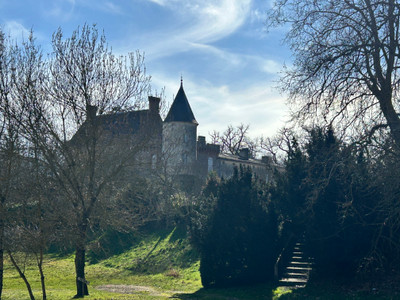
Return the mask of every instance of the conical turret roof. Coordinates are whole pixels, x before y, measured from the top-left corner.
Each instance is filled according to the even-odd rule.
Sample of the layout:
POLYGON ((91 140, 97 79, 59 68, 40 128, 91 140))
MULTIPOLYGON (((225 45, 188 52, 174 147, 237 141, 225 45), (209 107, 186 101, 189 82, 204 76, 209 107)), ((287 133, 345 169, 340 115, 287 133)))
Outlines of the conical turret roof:
POLYGON ((184 122, 198 124, 198 123, 195 118, 188 101, 183 88, 183 83, 181 79, 181 85, 179 90, 165 119, 164 122, 184 122))

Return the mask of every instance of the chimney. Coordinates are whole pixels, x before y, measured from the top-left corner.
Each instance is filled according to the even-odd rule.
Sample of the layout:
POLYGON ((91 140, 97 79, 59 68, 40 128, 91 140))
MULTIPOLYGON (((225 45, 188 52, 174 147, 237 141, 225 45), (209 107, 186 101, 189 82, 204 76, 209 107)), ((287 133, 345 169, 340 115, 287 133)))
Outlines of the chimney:
POLYGON ((206 143, 206 137, 204 136, 198 136, 198 141, 197 143, 198 147, 205 147, 206 143))
POLYGON ((262 163, 266 164, 270 164, 271 162, 271 157, 269 156, 262 156, 262 160, 261 158, 262 163))
POLYGON ((87 104, 86 107, 86 120, 95 120, 93 119, 97 116, 96 115, 98 109, 97 106, 95 106, 87 104))
POLYGON ((159 107, 161 99, 158 97, 148 96, 149 106, 149 110, 151 113, 155 113, 158 114, 159 112, 159 107))
POLYGON ((247 160, 249 159, 249 149, 247 148, 244 148, 240 149, 238 154, 240 159, 247 160))

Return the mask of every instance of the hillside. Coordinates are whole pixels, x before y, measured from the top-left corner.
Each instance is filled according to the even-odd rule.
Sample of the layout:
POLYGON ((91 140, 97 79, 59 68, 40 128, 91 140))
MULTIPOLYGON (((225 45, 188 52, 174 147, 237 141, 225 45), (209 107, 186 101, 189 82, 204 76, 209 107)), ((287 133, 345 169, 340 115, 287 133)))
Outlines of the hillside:
MULTIPOLYGON (((84 299, 101 300, 115 299, 134 300, 155 300, 170 299, 193 300, 226 300, 230 299, 241 300, 285 299, 393 299, 393 292, 376 290, 373 294, 368 289, 346 290, 332 284, 326 285, 312 285, 304 289, 289 291, 283 288, 277 288, 273 283, 253 286, 224 289, 203 289, 200 280, 198 254, 191 247, 183 230, 172 229, 170 230, 157 231, 142 236, 132 248, 123 253, 92 264, 87 264, 87 279, 90 283, 89 288, 90 295, 84 299)), ((73 255, 60 257, 47 254, 44 267, 48 299, 55 300, 64 300, 71 299, 75 294, 75 284, 74 261, 73 255)), ((2 300, 28 300, 29 297, 23 282, 9 261, 6 260, 4 288, 2 300)), ((41 299, 41 290, 38 272, 33 259, 28 259, 26 263, 25 273, 31 284, 36 299, 41 299)), ((21 256, 20 261, 26 259, 21 256)))
MULTIPOLYGON (((177 293, 191 293, 201 288, 200 278, 198 270, 199 263, 197 254, 190 246, 183 231, 172 229, 146 235, 135 245, 129 250, 119 255, 114 256, 94 264, 87 264, 87 279, 90 283, 89 288, 90 296, 84 299, 158 299, 167 298, 177 293)), ((71 299, 75 293, 74 259, 72 255, 61 258, 53 255, 48 255, 45 260, 44 269, 48 299, 71 299)), ((5 272, 3 300, 30 299, 23 282, 8 260, 5 265, 5 272)), ((32 286, 35 297, 41 300, 40 280, 34 259, 27 259, 26 264, 26 275, 32 286)), ((25 257, 19 256, 19 262, 25 261, 25 257)))

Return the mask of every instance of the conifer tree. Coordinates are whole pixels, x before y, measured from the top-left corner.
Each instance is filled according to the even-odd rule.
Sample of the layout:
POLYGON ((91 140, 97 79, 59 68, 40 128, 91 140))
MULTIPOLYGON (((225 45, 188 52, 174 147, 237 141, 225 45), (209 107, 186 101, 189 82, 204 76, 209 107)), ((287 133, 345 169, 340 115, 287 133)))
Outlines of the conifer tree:
POLYGON ((265 187, 256 180, 250 170, 236 169, 233 176, 229 179, 220 183, 218 187, 218 195, 215 209, 207 224, 205 235, 200 247, 201 259, 200 270, 203 286, 207 287, 226 286, 264 282, 273 278, 273 268, 276 258, 277 223, 273 205, 268 200, 265 187))

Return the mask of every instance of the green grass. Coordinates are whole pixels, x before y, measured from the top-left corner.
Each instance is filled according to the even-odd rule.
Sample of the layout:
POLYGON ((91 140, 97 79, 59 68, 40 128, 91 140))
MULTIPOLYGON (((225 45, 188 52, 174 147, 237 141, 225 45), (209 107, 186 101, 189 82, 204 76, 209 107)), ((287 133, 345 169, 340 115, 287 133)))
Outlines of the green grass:
MULTIPOLYGON (((201 288, 200 277, 198 270, 199 265, 198 256, 189 244, 184 231, 174 229, 154 233, 146 236, 139 244, 122 254, 111 257, 96 264, 88 264, 86 268, 86 278, 89 282, 89 290, 90 296, 84 299, 166 299, 178 293, 192 293, 201 288), (131 294, 109 292, 99 289, 106 285, 125 285, 119 289, 131 294), (148 287, 146 288, 133 288, 133 286, 148 287)), ((71 299, 75 293, 74 259, 72 255, 67 257, 60 258, 49 255, 45 258, 44 269, 48 299, 71 299)), ((9 262, 7 260, 5 267, 4 289, 2 299, 29 299, 28 293, 22 280, 9 262)), ((32 261, 28 261, 25 272, 37 299, 41 299, 41 287, 37 268, 32 261)))
MULTIPOLYGON (((86 279, 90 282, 89 287, 90 296, 84 298, 93 300, 118 299, 127 299, 156 300, 165 299, 198 300, 245 300, 272 299, 276 300, 305 299, 400 299, 400 295, 393 294, 389 291, 373 293, 366 291, 351 291, 338 288, 332 285, 311 285, 305 289, 291 290, 276 287, 273 283, 253 286, 221 289, 203 289, 200 280, 198 254, 191 248, 183 230, 165 230, 146 235, 138 244, 133 246, 130 250, 94 264, 88 264, 86 268, 86 279)), ((63 258, 47 255, 44 266, 48 299, 53 300, 71 299, 75 294, 74 259, 72 255, 63 258)), ((6 261, 3 296, 3 300, 19 300, 30 299, 24 284, 10 263, 6 261)), ((41 299, 41 288, 37 268, 32 261, 28 262, 25 272, 32 286, 36 299, 41 299)))

